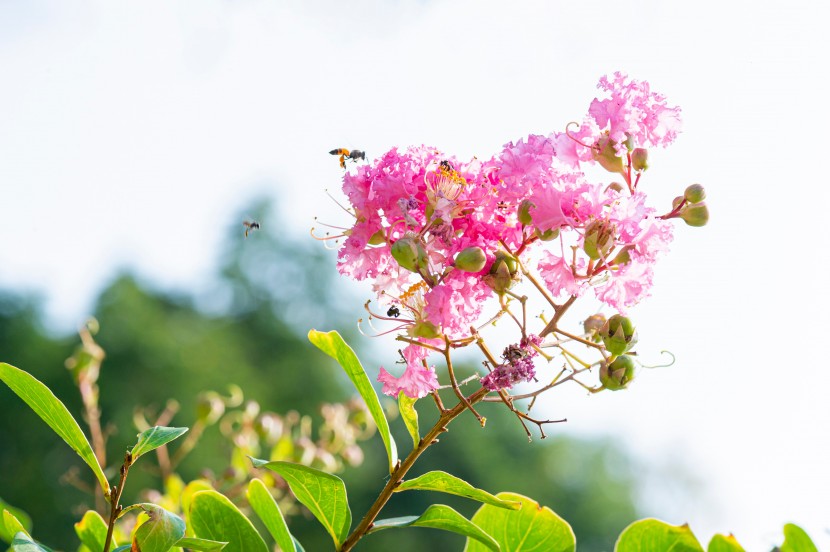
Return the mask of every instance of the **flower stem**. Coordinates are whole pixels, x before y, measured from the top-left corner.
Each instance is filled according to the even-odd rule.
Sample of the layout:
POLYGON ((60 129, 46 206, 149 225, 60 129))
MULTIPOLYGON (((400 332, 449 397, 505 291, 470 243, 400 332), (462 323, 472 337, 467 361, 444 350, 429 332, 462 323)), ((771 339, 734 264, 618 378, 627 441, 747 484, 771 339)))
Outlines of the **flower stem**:
POLYGON ((420 440, 419 444, 392 472, 387 483, 358 526, 349 536, 340 548, 338 552, 349 552, 356 544, 372 527, 375 519, 391 497, 394 489, 398 487, 406 474, 415 462, 428 447, 437 442, 437 436, 447 431, 447 425, 467 409, 469 405, 475 404, 485 397, 489 391, 483 387, 450 409, 442 412, 438 420, 426 435, 420 440))

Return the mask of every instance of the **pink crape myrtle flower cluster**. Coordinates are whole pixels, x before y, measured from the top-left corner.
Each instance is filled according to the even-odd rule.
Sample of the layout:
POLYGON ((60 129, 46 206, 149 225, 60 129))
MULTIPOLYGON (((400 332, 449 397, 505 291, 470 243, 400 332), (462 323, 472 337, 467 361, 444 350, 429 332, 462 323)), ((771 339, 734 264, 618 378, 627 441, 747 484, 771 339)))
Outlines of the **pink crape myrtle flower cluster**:
MULTIPOLYGON (((343 188, 355 220, 338 252, 338 271, 357 280, 370 280, 379 302, 390 310, 373 316, 395 323, 395 329, 410 340, 402 354, 406 367, 400 378, 380 368, 383 393, 421 398, 439 386, 435 371, 426 361, 430 346, 468 337, 488 301, 501 298, 526 271, 535 268, 552 299, 582 296, 589 292, 616 311, 623 312, 649 295, 655 263, 672 241, 672 218, 684 218, 689 202, 680 197, 663 216, 647 204, 647 197, 637 186, 647 164, 648 148, 669 146, 680 129, 680 108, 669 106, 663 96, 650 90, 650 85, 617 73, 598 82, 603 97, 593 100, 582 122, 546 136, 534 135, 504 146, 503 150, 488 160, 463 160, 425 145, 392 150, 344 175, 343 188), (600 181, 590 179, 582 169, 594 164, 606 169, 613 177, 600 181), (529 266, 534 251, 539 262, 529 266)), ((503 372, 489 379, 523 380, 503 372)), ((534 373, 524 363, 521 374, 534 373)))

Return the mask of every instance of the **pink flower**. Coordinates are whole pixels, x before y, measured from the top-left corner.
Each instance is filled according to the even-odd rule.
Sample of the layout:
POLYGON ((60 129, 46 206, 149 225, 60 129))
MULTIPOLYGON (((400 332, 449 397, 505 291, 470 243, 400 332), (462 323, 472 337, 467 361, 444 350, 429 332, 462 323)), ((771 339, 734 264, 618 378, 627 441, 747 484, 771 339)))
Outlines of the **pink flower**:
MULTIPOLYGON (((577 296, 581 295, 585 287, 585 281, 577 279, 574 275, 572 267, 566 262, 564 258, 557 257, 548 251, 543 252, 543 259, 538 266, 541 276, 547 287, 555 297, 564 295, 577 296)), ((584 269, 585 262, 579 259, 577 269, 584 269)))
POLYGON ((616 271, 612 272, 608 282, 596 288, 595 293, 597 298, 622 313, 626 312, 627 308, 633 306, 649 295, 649 290, 652 286, 653 272, 651 264, 633 254, 630 262, 622 266, 616 271))
POLYGON ((427 367, 422 364, 428 353, 427 349, 414 345, 409 345, 403 352, 407 365, 403 375, 397 378, 381 367, 378 379, 383 384, 382 393, 395 397, 402 391, 410 398, 421 398, 438 388, 438 381, 433 367, 427 367))
POLYGON ((601 130, 608 128, 611 139, 621 145, 629 136, 633 138, 635 145, 644 147, 659 146, 665 147, 675 140, 681 125, 679 107, 667 107, 665 97, 658 93, 652 92, 648 83, 644 81, 629 80, 624 73, 616 72, 610 80, 606 75, 600 79, 597 87, 609 93, 610 99, 595 99, 590 106, 589 112, 601 130))

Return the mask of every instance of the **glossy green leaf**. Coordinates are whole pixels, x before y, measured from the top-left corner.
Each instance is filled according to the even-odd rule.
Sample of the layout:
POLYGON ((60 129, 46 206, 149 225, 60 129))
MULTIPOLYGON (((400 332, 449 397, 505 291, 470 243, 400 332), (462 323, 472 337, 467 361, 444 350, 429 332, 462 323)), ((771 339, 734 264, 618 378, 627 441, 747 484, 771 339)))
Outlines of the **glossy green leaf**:
POLYGON ((483 490, 474 487, 465 481, 448 473, 441 471, 432 471, 410 480, 404 481, 393 492, 399 492, 409 490, 424 490, 441 492, 464 497, 495 506, 515 510, 520 507, 520 503, 502 500, 483 490))
POLYGON ((309 340, 322 351, 336 360, 346 373, 364 400, 383 440, 389 459, 389 469, 391 473, 398 461, 396 446, 390 431, 389 425, 377 395, 367 375, 355 353, 335 330, 327 333, 311 330, 308 335, 309 340))
POLYGON ((10 536, 6 542, 12 542, 18 533, 25 533, 28 537, 30 528, 26 528, 18 518, 8 510, 3 510, 2 515, 2 524, 3 530, 2 534, 10 536))
POLYGON ((474 539, 490 550, 499 552, 500 546, 493 538, 472 522, 448 506, 437 504, 431 506, 420 516, 407 516, 376 521, 369 532, 372 533, 383 529, 409 527, 425 527, 454 532, 468 537, 468 539, 474 539))
POLYGON ((11 548, 12 552, 53 552, 51 549, 32 540, 30 536, 22 531, 15 534, 11 542, 11 548))
POLYGON ((61 401, 41 382, 26 372, 5 363, 0 363, 0 379, 16 394, 74 450, 78 453, 92 470, 106 495, 109 496, 109 484, 101 468, 89 443, 78 424, 61 401))
POLYGON ((16 533, 20 530, 19 527, 29 535, 31 532, 32 522, 30 517, 25 512, 6 503, 0 498, 0 540, 7 543, 11 543, 16 533), (15 530, 7 530, 5 520, 6 514, 15 520, 14 524, 15 530))
POLYGON ((268 552, 268 548, 262 538, 252 524, 227 497, 213 490, 206 490, 194 493, 190 506, 189 520, 196 537, 228 543, 223 550, 227 552, 268 552))
MULTIPOLYGON (((574 533, 569 525, 560 517, 547 507, 543 507, 532 499, 516 493, 502 492, 495 496, 500 500, 521 503, 519 510, 510 510, 486 504, 481 507, 472 518, 472 522, 488 534, 495 538, 503 552, 573 552, 576 546, 574 533)), ((482 552, 487 549, 479 542, 468 539, 464 552, 482 552)))
POLYGON ((615 552, 663 552, 671 550, 673 552, 703 552, 702 547, 687 525, 673 526, 657 519, 644 519, 631 524, 622 532, 615 546, 615 552))
POLYGON ((133 462, 142 455, 168 443, 179 437, 189 430, 185 427, 179 428, 172 427, 154 426, 137 435, 137 442, 131 452, 133 462))
POLYGON ((131 510, 140 508, 150 518, 138 527, 133 536, 133 543, 142 552, 168 552, 185 534, 185 523, 183 519, 154 504, 144 503, 131 506, 124 510, 121 515, 131 510))
POLYGON ((716 534, 711 539, 707 548, 707 552, 745 552, 744 548, 740 545, 733 535, 726 536, 721 534, 716 534))
POLYGON ((212 486, 207 480, 200 479, 189 482, 182 491, 180 496, 181 510, 183 512, 186 523, 186 535, 193 536, 192 524, 190 522, 189 518, 190 506, 193 495, 197 492, 205 490, 214 490, 212 486))
MULTIPOLYGON (((80 522, 74 524, 75 531, 82 544, 93 551, 99 551, 103 550, 106 538, 108 527, 107 523, 96 511, 88 510, 83 516, 80 522)), ((117 546, 113 541, 112 546, 117 546)))
POLYGON ((806 532, 799 527, 793 524, 785 524, 784 531, 785 538, 784 542, 780 548, 781 552, 817 552, 817 548, 806 532))
POLYGON ((116 548, 111 552, 131 552, 132 546, 133 545, 128 544, 127 545, 123 545, 116 548))
POLYGON ((203 552, 208 552, 222 549, 229 543, 190 537, 184 537, 175 543, 176 547, 186 548, 192 550, 203 552))
POLYGON ((413 440, 413 448, 417 448, 420 442, 418 413, 415 408, 415 404, 418 399, 408 397, 402 390, 398 397, 399 412, 404 423, 413 440))
POLYGON ((250 481, 246 495, 251 506, 283 552, 296 552, 294 545, 292 536, 289 531, 282 514, 276 502, 265 485, 261 480, 255 478, 250 481))
POLYGON ((284 462, 270 462, 251 458, 255 467, 269 469, 281 475, 286 481, 299 502, 306 506, 324 527, 334 540, 335 548, 339 548, 348 535, 351 524, 351 512, 348 504, 345 484, 341 479, 333 475, 303 465, 284 462))

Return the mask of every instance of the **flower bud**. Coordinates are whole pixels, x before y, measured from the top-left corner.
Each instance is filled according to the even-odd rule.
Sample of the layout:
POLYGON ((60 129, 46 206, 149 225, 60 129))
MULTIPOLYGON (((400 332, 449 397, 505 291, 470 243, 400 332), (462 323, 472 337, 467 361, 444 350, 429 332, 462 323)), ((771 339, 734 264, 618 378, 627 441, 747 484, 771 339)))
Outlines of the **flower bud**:
POLYGON ((635 246, 629 245, 622 248, 617 254, 612 261, 612 264, 617 265, 623 265, 631 261, 630 251, 634 249, 635 246))
POLYGON ((408 237, 404 237, 393 243, 391 247, 391 254, 401 267, 413 272, 417 272, 427 266, 427 254, 420 242, 413 238, 408 237))
POLYGON ((631 158, 632 168, 636 171, 645 171, 648 167, 648 151, 644 148, 635 148, 631 154, 631 158))
POLYGON ((606 318, 603 314, 600 313, 589 316, 583 323, 583 327, 585 334, 589 336, 593 341, 598 342, 601 340, 598 333, 606 322, 606 318))
POLYGON ((605 258, 614 245, 614 241, 616 230, 614 225, 602 220, 599 220, 592 223, 586 228, 583 248, 585 252, 591 259, 596 260, 605 258))
POLYGON ((707 224, 709 217, 708 208, 704 202, 687 205, 680 213, 680 218, 682 218, 687 225, 695 227, 701 227, 707 224))
POLYGON ((614 141, 607 136, 598 140, 593 149, 593 159, 609 172, 624 174, 623 160, 617 154, 614 141))
POLYGON ((455 259, 455 267, 460 270, 468 272, 478 272, 482 270, 486 263, 486 256, 482 248, 474 246, 475 247, 469 247, 458 253, 455 259))
POLYGON ((605 388, 613 391, 625 389, 633 379, 635 366, 633 359, 627 355, 618 356, 612 363, 603 362, 600 369, 600 381, 605 388))
POLYGON ((522 225, 527 226, 532 223, 532 218, 530 213, 530 209, 536 205, 530 200, 525 200, 520 203, 517 213, 518 220, 522 225))
POLYGON ((672 201, 672 210, 676 209, 682 204, 685 199, 683 196, 676 196, 672 201))
POLYGON ((608 185, 607 189, 613 190, 617 192, 618 193, 622 193, 623 189, 623 185, 618 182, 612 182, 612 183, 608 185))
POLYGON ((207 425, 212 425, 218 421, 225 411, 225 405, 222 399, 216 393, 208 392, 198 396, 196 407, 196 411, 197 419, 204 422, 207 425))
POLYGON ((689 203, 696 204, 701 202, 706 198, 705 190, 703 186, 699 184, 692 184, 685 189, 684 193, 684 197, 689 203))
POLYGON ((638 340, 638 335, 631 319, 617 314, 607 320, 599 333, 605 346, 607 351, 614 355, 622 355, 635 346, 638 340))
POLYGON ((559 227, 554 229, 549 229, 543 232, 539 231, 537 228, 534 233, 541 241, 545 242, 550 241, 558 237, 560 233, 559 227))
POLYGON ((368 243, 370 245, 378 245, 382 244, 386 242, 386 236, 384 230, 380 229, 369 238, 368 243))

